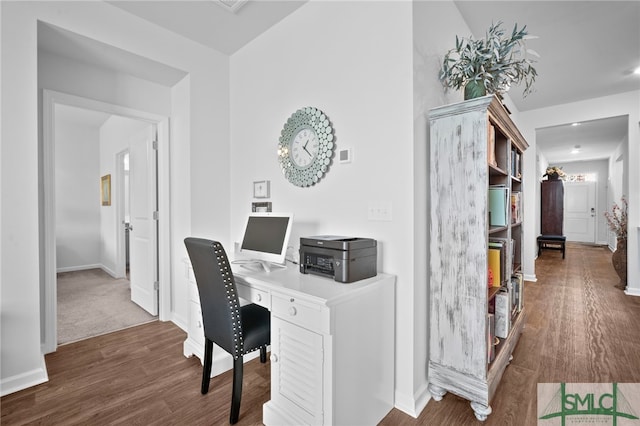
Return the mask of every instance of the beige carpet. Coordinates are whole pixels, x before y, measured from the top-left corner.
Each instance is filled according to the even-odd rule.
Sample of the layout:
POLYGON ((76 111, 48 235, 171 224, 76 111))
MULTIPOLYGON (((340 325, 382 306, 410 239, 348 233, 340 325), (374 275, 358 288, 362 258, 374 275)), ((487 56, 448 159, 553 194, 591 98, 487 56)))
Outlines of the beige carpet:
POLYGON ((59 273, 57 277, 57 288, 58 310, 57 315, 58 341, 59 345, 119 330, 158 319, 151 315, 130 300, 130 294, 129 281, 125 279, 116 280, 100 269, 92 269, 81 271, 59 273))

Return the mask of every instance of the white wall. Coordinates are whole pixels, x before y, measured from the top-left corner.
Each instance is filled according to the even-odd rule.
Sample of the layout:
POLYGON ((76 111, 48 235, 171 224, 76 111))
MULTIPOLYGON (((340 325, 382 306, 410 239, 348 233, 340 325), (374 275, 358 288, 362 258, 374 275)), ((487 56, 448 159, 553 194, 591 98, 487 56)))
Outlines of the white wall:
MULTIPOLYGON (((190 182, 191 135, 190 118, 190 77, 187 76, 172 88, 172 106, 170 128, 170 138, 172 142, 170 146, 171 170, 171 184, 170 188, 171 200, 170 214, 172 219, 172 231, 171 256, 173 268, 172 275, 172 286, 171 309, 174 314, 172 320, 186 330, 188 323, 189 302, 185 277, 187 273, 187 267, 184 261, 187 257, 183 241, 186 236, 192 235, 191 226, 191 199, 191 184, 185 189, 185 182, 190 182)), ((216 172, 210 172, 210 176, 217 176, 216 172)))
POLYGON ((138 110, 165 116, 170 115, 171 101, 171 95, 170 88, 123 73, 83 63, 44 51, 38 50, 38 80, 39 88, 52 90, 117 105, 121 105, 138 110))
MULTIPOLYGON (((618 147, 609 160, 609 166, 608 187, 606 207, 607 211, 611 211, 614 203, 622 207, 621 198, 629 193, 629 182, 626 178, 628 174, 625 165, 634 164, 633 161, 628 161, 628 149, 629 147, 628 140, 624 140, 618 147)), ((608 229, 607 242, 611 249, 615 250, 617 246, 617 237, 616 233, 608 229)), ((632 228, 628 228, 628 232, 633 232, 632 228)))
POLYGON ((99 169, 99 127, 59 120, 55 128, 56 147, 55 151, 56 235, 57 271, 61 272, 100 267, 100 209, 99 184, 100 180, 99 169))
POLYGON ((118 116, 112 116, 100 127, 100 138, 99 142, 100 152, 99 170, 100 176, 111 175, 111 206, 100 206, 100 232, 101 236, 100 247, 100 255, 101 267, 112 276, 117 277, 117 234, 122 226, 118 221, 117 212, 117 204, 119 187, 116 163, 116 155, 120 152, 129 148, 130 137, 145 128, 149 128, 150 124, 142 121, 134 120, 118 116))
MULTIPOLYGON (((274 211, 293 211, 295 218, 290 244, 298 250, 300 236, 324 234, 370 237, 378 241, 379 271, 396 275, 396 342, 396 399, 413 401, 414 329, 414 232, 414 144, 413 139, 411 2, 309 2, 231 57, 231 228, 221 238, 238 241, 252 198, 252 181, 271 180, 271 199, 274 211), (335 129, 336 149, 352 148, 353 162, 341 165, 335 159, 328 173, 317 185, 301 189, 288 182, 281 173, 276 153, 280 132, 290 115, 298 109, 312 105, 325 112, 335 129), (367 210, 370 203, 388 203, 392 210, 392 221, 368 221, 367 210)), ((422 346, 420 363, 424 364, 426 351, 422 346)), ((426 323, 418 325, 422 334, 426 334, 426 323)))
MULTIPOLYGON (((171 186, 182 191, 193 191, 189 204, 176 207, 168 200, 162 200, 172 212, 178 210, 180 221, 180 234, 172 233, 169 243, 174 255, 171 260, 171 293, 175 300, 187 300, 187 281, 185 277, 183 260, 186 254, 182 240, 189 234, 191 226, 207 234, 226 233, 229 227, 229 209, 218 207, 228 205, 229 195, 229 90, 228 57, 199 45, 103 2, 53 2, 1 2, 1 49, 2 133, 0 181, 2 197, 0 230, 2 242, 0 353, 2 361, 0 376, 0 391, 3 395, 47 380, 46 368, 41 350, 41 267, 39 202, 37 25, 39 20, 100 41, 184 71, 188 74, 189 84, 178 84, 171 89, 171 96, 180 97, 179 105, 169 105, 170 111, 179 115, 185 122, 182 129, 171 139, 171 152, 183 149, 190 155, 171 159, 171 167, 181 171, 189 170, 196 182, 184 181, 184 172, 171 177, 171 186)), ((69 81, 70 85, 59 90, 70 91, 83 87, 73 94, 133 108, 152 108, 134 104, 145 99, 132 99, 120 90, 133 88, 129 84, 98 90, 92 85, 69 81)), ((174 321, 184 326, 188 317, 185 303, 172 304, 174 321)))
MULTIPOLYGON (((444 53, 450 49, 455 41, 456 34, 467 34, 471 32, 453 2, 413 2, 413 133, 414 202, 413 247, 414 284, 410 307, 413 317, 413 326, 411 341, 407 335, 404 341, 398 341, 398 353, 405 352, 402 364, 397 366, 399 390, 396 396, 396 406, 408 413, 418 415, 431 397, 427 391, 429 347, 428 270, 429 260, 428 249, 429 217, 429 136, 428 113, 431 108, 464 100, 462 91, 444 91, 438 75, 444 53)), ((408 305, 403 305, 401 309, 408 309, 408 305)))
MULTIPOLYGON (((640 160, 640 129, 638 125, 640 121, 640 92, 636 91, 598 98, 520 113, 520 129, 535 151, 535 129, 563 124, 625 115, 629 117, 628 145, 626 155, 623 155, 624 168, 627 172, 623 182, 623 189, 629 197, 628 250, 628 283, 627 294, 640 296, 640 242, 639 238, 640 212, 640 169, 635 166, 640 160)), ((532 233, 526 235, 527 240, 535 244, 536 235, 532 233)), ((529 261, 533 264, 533 256, 529 261)))

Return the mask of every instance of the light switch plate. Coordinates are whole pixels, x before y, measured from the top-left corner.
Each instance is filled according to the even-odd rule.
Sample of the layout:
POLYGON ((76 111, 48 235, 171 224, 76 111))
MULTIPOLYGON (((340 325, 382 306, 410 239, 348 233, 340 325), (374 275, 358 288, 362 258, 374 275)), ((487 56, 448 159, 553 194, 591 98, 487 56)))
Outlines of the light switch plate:
POLYGON ((375 221, 392 221, 392 203, 388 201, 375 201, 373 202, 369 202, 368 206, 367 213, 368 220, 375 221))

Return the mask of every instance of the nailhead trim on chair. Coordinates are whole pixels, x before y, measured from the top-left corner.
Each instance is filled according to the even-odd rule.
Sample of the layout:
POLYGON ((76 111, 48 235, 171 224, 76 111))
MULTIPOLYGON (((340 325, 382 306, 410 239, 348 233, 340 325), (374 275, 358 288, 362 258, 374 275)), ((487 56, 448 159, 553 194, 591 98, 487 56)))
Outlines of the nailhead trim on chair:
POLYGON ((244 348, 242 330, 237 328, 237 324, 241 322, 240 315, 240 308, 238 302, 238 298, 235 292, 235 285, 233 275, 230 269, 228 260, 225 252, 222 246, 219 242, 215 242, 214 246, 214 250, 223 278, 227 295, 228 302, 230 305, 232 313, 232 320, 234 332, 234 340, 235 344, 233 356, 234 360, 239 358, 245 353, 244 348))

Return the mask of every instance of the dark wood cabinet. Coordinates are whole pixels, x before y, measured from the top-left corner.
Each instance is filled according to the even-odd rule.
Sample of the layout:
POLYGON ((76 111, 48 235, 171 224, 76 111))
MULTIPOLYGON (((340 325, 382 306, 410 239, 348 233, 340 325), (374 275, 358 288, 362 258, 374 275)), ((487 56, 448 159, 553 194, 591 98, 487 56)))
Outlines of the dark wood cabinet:
POLYGON ((563 235, 563 218, 564 208, 563 204, 564 198, 564 189, 562 180, 547 180, 541 182, 541 235, 563 235))

